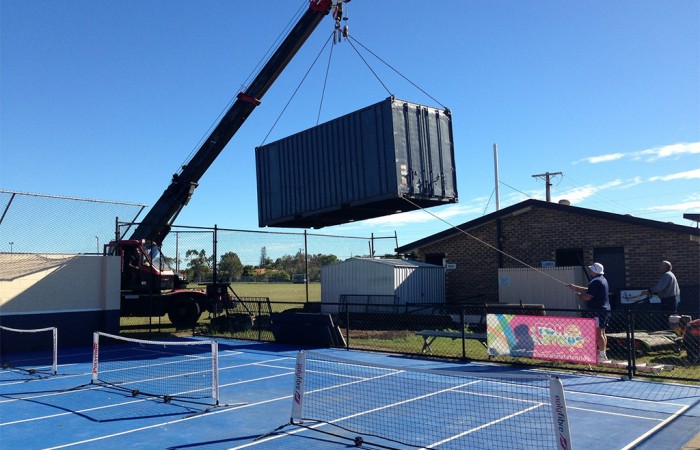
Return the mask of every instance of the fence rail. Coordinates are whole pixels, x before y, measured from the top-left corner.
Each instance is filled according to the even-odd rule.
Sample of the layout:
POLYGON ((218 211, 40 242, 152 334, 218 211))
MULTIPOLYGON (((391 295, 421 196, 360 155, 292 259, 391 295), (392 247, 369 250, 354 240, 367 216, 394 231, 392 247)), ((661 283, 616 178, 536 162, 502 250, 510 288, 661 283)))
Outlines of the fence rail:
MULTIPOLYGON (((544 319, 554 319, 565 327, 569 323, 573 324, 586 312, 569 309, 545 309, 530 305, 451 305, 419 304, 403 305, 398 310, 385 304, 353 303, 322 304, 318 302, 273 302, 266 298, 242 298, 221 316, 203 318, 194 330, 186 330, 182 332, 274 343, 274 313, 320 313, 324 310, 334 311, 329 315, 345 341, 344 345, 347 349, 379 351, 412 355, 504 363, 560 370, 587 371, 631 377, 647 377, 700 383, 700 337, 686 330, 691 317, 675 318, 670 321, 668 312, 620 310, 611 312, 607 333, 608 338, 607 351, 610 361, 588 364, 538 359, 525 352, 520 354, 501 351, 487 337, 487 315, 492 313, 534 315, 544 319)), ((145 321, 141 333, 171 333, 175 331, 164 317, 157 320, 145 321)), ((132 324, 122 332, 140 331, 132 324)))

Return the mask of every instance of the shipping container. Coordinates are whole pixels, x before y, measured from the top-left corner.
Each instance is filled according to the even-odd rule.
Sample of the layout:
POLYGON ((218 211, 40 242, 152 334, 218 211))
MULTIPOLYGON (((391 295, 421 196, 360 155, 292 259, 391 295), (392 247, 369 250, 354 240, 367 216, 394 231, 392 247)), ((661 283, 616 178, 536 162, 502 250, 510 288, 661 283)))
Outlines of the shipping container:
POLYGON ((413 210, 457 202, 457 192, 451 112, 391 98, 288 137, 257 148, 256 155, 259 220, 260 226, 300 228, 318 228, 413 210))
POLYGON ((395 259, 352 258, 340 263, 321 267, 321 289, 322 311, 326 313, 336 313, 343 308, 340 303, 348 304, 348 312, 390 312, 401 313, 406 311, 406 305, 411 303, 426 304, 442 304, 446 303, 445 284, 445 267, 420 262, 395 259))

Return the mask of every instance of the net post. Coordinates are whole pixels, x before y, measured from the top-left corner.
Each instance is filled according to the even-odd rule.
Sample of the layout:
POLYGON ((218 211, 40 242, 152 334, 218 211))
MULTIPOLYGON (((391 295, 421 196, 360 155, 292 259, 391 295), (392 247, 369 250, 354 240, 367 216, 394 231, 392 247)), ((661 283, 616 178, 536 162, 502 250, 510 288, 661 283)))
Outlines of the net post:
POLYGON ((58 329, 55 327, 53 327, 52 332, 52 370, 54 375, 56 375, 58 370, 58 329))
POLYGON ((95 384, 98 380, 98 368, 99 360, 98 362, 99 348, 99 332, 93 332, 93 350, 92 373, 91 384, 95 384))
POLYGON ((460 313, 461 338, 462 352, 462 360, 466 360, 467 357, 466 352, 466 347, 465 316, 465 312, 464 307, 462 307, 460 313))
POLYGON ((218 344, 216 341, 212 341, 211 345, 212 363, 212 396, 214 399, 217 406, 219 405, 219 391, 218 368, 218 344))
POLYGON ((345 323, 346 345, 346 350, 350 350, 350 317, 349 308, 346 301, 345 306, 345 323))
POLYGON ((556 450, 570 450, 573 448, 572 444, 565 398, 563 385, 558 377, 552 377, 550 380, 550 393, 551 409, 556 439, 555 446, 556 450))
POLYGON ((635 362, 635 349, 633 335, 632 315, 632 311, 628 310, 625 315, 626 329, 626 339, 627 361, 627 376, 630 381, 633 376, 633 369, 635 362))
POLYGON ((636 375, 636 360, 635 337, 635 313, 630 310, 629 313, 629 324, 630 336, 627 342, 630 356, 631 363, 628 372, 629 378, 632 379, 632 375, 636 375))
POLYGON ((294 391, 292 409, 290 423, 295 423, 295 419, 300 422, 302 418, 302 413, 304 390, 304 386, 306 367, 306 354, 304 351, 300 351, 297 356, 295 367, 294 387, 294 391))

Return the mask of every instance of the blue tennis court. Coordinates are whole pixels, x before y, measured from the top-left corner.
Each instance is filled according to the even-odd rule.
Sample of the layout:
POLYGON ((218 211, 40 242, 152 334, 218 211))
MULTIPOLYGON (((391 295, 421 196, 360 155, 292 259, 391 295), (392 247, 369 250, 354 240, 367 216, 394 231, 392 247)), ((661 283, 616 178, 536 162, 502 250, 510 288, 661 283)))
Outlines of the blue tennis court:
MULTIPOLYGON (((117 389, 105 383, 92 384, 92 348, 60 351, 58 376, 47 376, 3 370, 0 379, 0 445, 4 448, 41 449, 75 448, 234 449, 320 449, 353 447, 355 443, 323 432, 332 432, 352 439, 358 434, 347 430, 355 419, 377 417, 372 426, 377 435, 402 433, 401 428, 435 430, 435 436, 425 437, 431 448, 460 448, 460 440, 478 434, 484 438, 483 448, 500 447, 505 438, 511 448, 543 448, 536 435, 527 435, 516 426, 527 425, 540 402, 530 399, 527 388, 509 388, 501 394, 475 389, 480 385, 501 383, 463 380, 442 388, 414 380, 411 391, 403 385, 374 381, 395 378, 395 367, 415 368, 428 372, 438 370, 482 372, 485 376, 544 373, 486 364, 449 362, 345 350, 315 350, 319 355, 357 362, 349 372, 326 370, 319 364, 308 369, 326 384, 308 388, 313 392, 324 392, 327 398, 323 421, 304 427, 288 424, 291 418, 298 349, 288 346, 218 339, 219 406, 205 388, 187 389, 211 375, 201 368, 185 368, 182 375, 193 379, 178 386, 171 401, 127 389, 117 389), (440 415, 428 415, 407 407, 429 401, 438 402, 440 415), (454 407, 464 395, 470 397, 469 409, 479 409, 478 422, 466 418, 466 411, 454 407), (488 408, 494 397, 506 397, 514 409, 507 413, 488 408), (356 372, 354 366, 366 364, 376 365, 372 372, 356 372), (398 422, 398 431, 387 428, 398 422), (447 438, 437 437, 448 429, 447 438)), ((700 386, 640 381, 624 381, 619 378, 560 373, 567 399, 573 449, 680 448, 700 431, 700 386)), ((171 366, 172 352, 149 352, 136 367, 149 366, 148 376, 166 386, 181 382, 163 368, 171 366)), ((110 348, 113 366, 107 370, 119 372, 118 360, 133 361, 134 349, 128 346, 110 348)), ((378 438, 358 443, 358 448, 378 448, 375 443, 396 448, 410 448, 394 442, 378 438)), ((197 354, 194 359, 206 359, 197 354)))

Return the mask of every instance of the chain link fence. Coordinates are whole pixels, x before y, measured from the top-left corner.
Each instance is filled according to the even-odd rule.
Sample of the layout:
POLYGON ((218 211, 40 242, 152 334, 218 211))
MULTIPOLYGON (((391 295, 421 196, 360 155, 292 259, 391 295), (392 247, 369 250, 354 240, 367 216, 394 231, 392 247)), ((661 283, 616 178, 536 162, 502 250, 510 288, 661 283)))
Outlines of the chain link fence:
POLYGON ((279 313, 297 313, 296 318, 288 317, 284 321, 295 320, 302 324, 310 313, 318 313, 324 310, 333 311, 329 316, 342 339, 340 346, 350 349, 511 364, 557 370, 611 374, 623 377, 642 377, 700 383, 700 324, 692 323, 690 316, 675 318, 661 312, 637 311, 612 311, 607 332, 607 361, 579 362, 542 359, 532 353, 532 340, 536 330, 526 329, 515 333, 511 344, 498 341, 487 323, 488 314, 528 315, 540 318, 543 323, 556 323, 550 328, 562 330, 563 336, 549 336, 550 343, 556 345, 558 339, 568 339, 567 345, 574 347, 580 318, 586 314, 579 310, 556 310, 515 305, 457 305, 413 304, 393 306, 391 312, 383 300, 373 304, 368 302, 328 304, 297 302, 273 302, 268 299, 247 300, 237 307, 239 316, 199 327, 195 333, 238 339, 271 342, 276 342, 275 324, 279 313))
POLYGON ((146 206, 133 203, 108 201, 0 190, 0 253, 51 254, 101 254, 103 245, 114 238, 115 217, 120 217, 135 221, 146 206))
MULTIPOLYGON (((171 269, 187 282, 187 289, 211 297, 213 286, 223 289, 222 296, 235 302, 211 310, 203 311, 196 326, 216 325, 216 319, 226 313, 246 322, 239 314, 248 314, 246 304, 264 299, 278 304, 286 302, 321 302, 320 272, 321 266, 337 263, 356 256, 392 255, 397 245, 396 236, 343 236, 304 232, 250 231, 215 227, 211 228, 183 226, 174 226, 161 246, 161 257, 156 263, 160 270, 171 269)), ((147 295, 140 295, 141 311, 121 318, 121 331, 148 335, 154 333, 173 333, 178 332, 170 319, 170 314, 163 306, 163 298, 155 290, 147 295)), ((136 224, 120 222, 116 233, 122 238, 127 237, 136 224)), ((251 307, 250 311, 257 311, 257 307, 251 307)))

